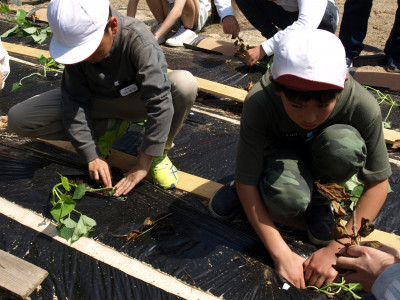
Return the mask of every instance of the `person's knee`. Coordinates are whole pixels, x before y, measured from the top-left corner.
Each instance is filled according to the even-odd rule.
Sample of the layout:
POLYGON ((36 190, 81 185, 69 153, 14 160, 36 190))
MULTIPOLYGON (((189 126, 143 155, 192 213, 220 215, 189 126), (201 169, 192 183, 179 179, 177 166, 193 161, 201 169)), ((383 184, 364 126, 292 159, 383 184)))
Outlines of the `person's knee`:
POLYGON ((346 181, 352 175, 357 172, 357 170, 363 166, 366 158, 366 147, 365 142, 358 131, 352 126, 341 124, 337 124, 326 128, 315 140, 312 147, 313 159, 313 168, 314 170, 323 168, 327 172, 323 177, 327 176, 326 180, 346 181))
POLYGON ((188 106, 191 107, 195 101, 197 96, 198 90, 198 85, 197 81, 193 75, 189 72, 184 70, 176 70, 168 73, 168 78, 171 83, 171 90, 172 96, 174 103, 174 106, 177 105, 181 106, 182 105, 186 107, 188 106), (177 103, 174 102, 178 99, 177 103))
POLYGON ((304 212, 307 208, 311 200, 311 192, 310 187, 306 180, 292 180, 288 178, 287 180, 283 180, 270 184, 266 179, 260 185, 260 194, 262 195, 262 199, 272 217, 294 217, 304 212))
POLYGON ((11 108, 8 113, 8 121, 7 125, 8 129, 21 136, 26 136, 28 135, 24 129, 25 127, 24 120, 26 120, 26 116, 25 118, 23 111, 21 109, 21 103, 19 103, 12 107, 11 108))

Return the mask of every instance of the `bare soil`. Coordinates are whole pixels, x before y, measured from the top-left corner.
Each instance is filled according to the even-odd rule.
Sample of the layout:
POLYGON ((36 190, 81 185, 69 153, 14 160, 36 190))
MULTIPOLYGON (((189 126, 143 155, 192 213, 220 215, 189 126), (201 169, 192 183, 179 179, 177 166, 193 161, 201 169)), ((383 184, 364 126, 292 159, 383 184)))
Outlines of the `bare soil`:
MULTIPOLYGON (((393 26, 397 4, 397 0, 374 0, 370 16, 367 35, 364 41, 365 47, 361 55, 366 55, 379 54, 383 53, 384 46, 393 26)), ((245 43, 252 46, 258 45, 265 40, 258 31, 254 28, 234 5, 235 12, 241 28, 241 32, 240 36, 244 39, 245 43)), ((151 29, 157 25, 152 14, 149 9, 145 0, 141 0, 139 3, 136 17, 145 22, 151 29)), ((227 41, 231 40, 230 36, 223 33, 221 25, 219 24, 209 24, 202 29, 201 35, 207 35, 227 41)), ((46 6, 50 2, 38 0, 34 1, 8 0, 12 9, 21 8, 28 11, 35 7, 42 6, 46 6), (20 1, 21 5, 12 4, 13 1, 17 3, 20 1)), ((129 0, 110 0, 111 6, 119 10, 122 14, 126 15, 126 10, 129 0)), ((336 0, 341 17, 343 11, 345 0, 336 0)), ((362 69, 368 69, 384 71, 383 66, 363 66, 362 69)), ((35 13, 39 16, 45 14, 45 10, 40 10, 35 13)), ((335 35, 339 35, 340 23, 339 25, 335 35)))

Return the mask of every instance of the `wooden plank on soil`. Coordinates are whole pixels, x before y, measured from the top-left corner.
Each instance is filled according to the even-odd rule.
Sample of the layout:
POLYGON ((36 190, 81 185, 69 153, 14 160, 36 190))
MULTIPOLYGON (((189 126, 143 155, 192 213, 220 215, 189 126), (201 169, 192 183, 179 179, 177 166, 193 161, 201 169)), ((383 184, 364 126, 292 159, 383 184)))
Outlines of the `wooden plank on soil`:
MULTIPOLYGON (((176 188, 180 190, 188 192, 206 199, 210 199, 213 195, 222 185, 222 184, 178 170, 178 184, 176 188)), ((112 149, 111 154, 107 161, 111 166, 118 168, 124 171, 130 170, 136 163, 138 159, 137 157, 112 149)), ((37 140, 61 149, 73 153, 77 153, 73 147, 70 142, 66 141, 53 141, 49 140, 37 139, 37 140)), ((147 179, 152 180, 150 173, 147 177, 147 179)))
POLYGON ((367 85, 377 87, 387 88, 394 91, 400 91, 400 74, 396 73, 382 72, 376 71, 360 70, 356 70, 352 76, 358 82, 363 85, 367 85))
POLYGON ((397 141, 400 140, 400 132, 384 128, 384 130, 383 128, 384 136, 386 143, 390 144, 394 144, 396 140, 397 141))
POLYGON ((22 298, 28 297, 41 282, 47 277, 48 273, 47 271, 30 263, 12 255, 4 251, 0 250, 0 286, 6 290, 22 298))
POLYGON ((42 54, 47 57, 51 57, 50 52, 46 50, 38 49, 21 45, 20 45, 9 43, 2 41, 2 43, 4 47, 10 55, 11 54, 25 56, 29 57, 36 58, 42 54))

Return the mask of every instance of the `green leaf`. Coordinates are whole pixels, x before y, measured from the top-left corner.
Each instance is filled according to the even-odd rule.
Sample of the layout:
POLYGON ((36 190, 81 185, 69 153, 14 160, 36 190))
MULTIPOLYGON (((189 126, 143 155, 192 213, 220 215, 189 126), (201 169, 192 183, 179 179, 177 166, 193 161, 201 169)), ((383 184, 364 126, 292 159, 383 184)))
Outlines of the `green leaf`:
POLYGON ((44 54, 40 54, 37 59, 38 62, 42 64, 46 64, 48 60, 48 59, 44 54))
POLYGON ((79 184, 75 189, 72 199, 80 200, 78 199, 80 199, 85 195, 86 191, 86 186, 83 182, 82 184, 79 184))
POLYGON ((1 2, 0 9, 1 13, 6 14, 6 13, 10 13, 12 12, 9 7, 6 3, 1 2))
POLYGON ((18 82, 14 83, 13 83, 12 87, 12 91, 14 91, 22 87, 22 86, 23 85, 18 82))
POLYGON ((63 218, 71 213, 74 209, 76 204, 74 200, 72 200, 72 197, 68 195, 62 194, 60 195, 62 200, 55 205, 51 211, 51 213, 53 217, 56 221, 60 223, 63 218))
POLYGON ((30 27, 28 28, 22 29, 22 31, 26 33, 29 37, 29 35, 37 34, 37 29, 34 27, 30 27))
POLYGON ((69 217, 64 220, 61 220, 61 224, 56 228, 59 230, 60 234, 60 236, 67 240, 67 241, 71 239, 73 235, 73 233, 77 225, 78 224, 69 217))
POLYGON ((352 190, 351 189, 351 194, 355 194, 354 195, 359 197, 359 195, 360 197, 364 189, 364 184, 361 184, 357 186, 352 190))
MULTIPOLYGON (((26 24, 26 11, 21 9, 18 9, 16 15, 16 20, 18 24, 23 25, 25 26, 26 24)), ((29 24, 30 26, 30 23, 29 24)))
POLYGON ((73 243, 77 241, 80 237, 84 236, 88 236, 89 233, 93 231, 96 224, 95 220, 91 219, 91 218, 84 215, 81 215, 81 216, 75 229, 73 235, 71 239, 71 243, 73 243))
POLYGON ((48 35, 46 32, 41 31, 39 34, 39 35, 32 36, 32 37, 36 43, 40 44, 45 41, 48 35))
POLYGON ((70 191, 71 189, 71 187, 67 178, 68 177, 65 177, 60 174, 61 180, 61 182, 63 186, 66 191, 70 191))
POLYGON ((0 37, 3 38, 11 36, 17 34, 20 30, 19 26, 17 25, 16 24, 13 28, 3 33, 0 37))

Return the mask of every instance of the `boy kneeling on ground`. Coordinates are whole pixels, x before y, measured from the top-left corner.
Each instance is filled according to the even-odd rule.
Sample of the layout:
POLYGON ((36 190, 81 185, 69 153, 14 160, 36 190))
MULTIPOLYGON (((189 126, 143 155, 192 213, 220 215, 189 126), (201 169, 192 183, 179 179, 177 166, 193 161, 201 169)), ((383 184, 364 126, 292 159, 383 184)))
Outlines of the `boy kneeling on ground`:
MULTIPOLYGON (((333 34, 323 30, 313 29, 287 32, 277 45, 273 66, 252 89, 244 102, 235 169, 235 181, 218 190, 210 202, 209 207, 213 215, 220 218, 231 218, 237 211, 241 204, 251 224, 272 257, 276 270, 298 288, 304 288, 306 284, 320 287, 333 281, 338 273, 332 268, 336 261, 335 255, 343 246, 333 240, 334 219, 330 203, 317 192, 314 182, 343 184, 355 174, 366 185, 358 203, 356 224, 361 224, 361 218, 374 219, 385 201, 388 189, 388 177, 392 175, 383 134, 380 108, 374 97, 350 76, 346 74, 346 59, 344 49, 339 39, 333 34), (295 226, 300 226, 302 220, 312 243, 323 247, 306 259, 293 252, 282 238, 274 222, 295 226)), ((347 224, 348 231, 352 233, 353 218, 347 224)))

